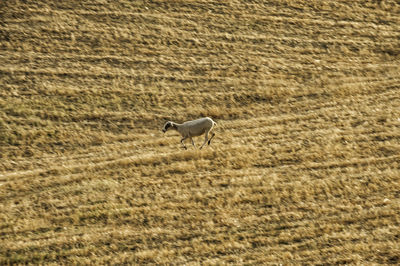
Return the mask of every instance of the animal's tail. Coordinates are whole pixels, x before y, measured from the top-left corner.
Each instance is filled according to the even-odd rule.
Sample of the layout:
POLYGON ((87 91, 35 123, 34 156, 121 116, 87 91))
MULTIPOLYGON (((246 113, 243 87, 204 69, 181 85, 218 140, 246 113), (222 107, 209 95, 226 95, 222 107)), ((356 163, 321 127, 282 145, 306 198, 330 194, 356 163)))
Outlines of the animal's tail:
POLYGON ((224 121, 217 123, 214 121, 213 122, 213 130, 215 126, 218 128, 218 131, 225 131, 230 129, 226 128, 224 121))

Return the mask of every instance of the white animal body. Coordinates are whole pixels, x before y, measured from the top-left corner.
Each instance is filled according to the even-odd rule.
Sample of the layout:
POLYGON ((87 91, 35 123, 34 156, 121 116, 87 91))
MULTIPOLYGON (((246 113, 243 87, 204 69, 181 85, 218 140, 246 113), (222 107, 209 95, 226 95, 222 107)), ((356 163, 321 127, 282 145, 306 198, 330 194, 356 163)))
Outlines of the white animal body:
POLYGON ((215 134, 212 130, 216 123, 212 119, 208 117, 198 119, 194 120, 185 122, 181 124, 170 121, 166 122, 162 130, 164 133, 170 129, 176 130, 182 137, 181 141, 183 148, 188 149, 184 143, 185 140, 189 138, 191 141, 193 146, 196 147, 192 137, 199 136, 205 133, 205 142, 201 145, 200 150, 207 142, 210 146, 211 141, 215 134), (210 133, 211 132, 211 138, 207 138, 210 133))

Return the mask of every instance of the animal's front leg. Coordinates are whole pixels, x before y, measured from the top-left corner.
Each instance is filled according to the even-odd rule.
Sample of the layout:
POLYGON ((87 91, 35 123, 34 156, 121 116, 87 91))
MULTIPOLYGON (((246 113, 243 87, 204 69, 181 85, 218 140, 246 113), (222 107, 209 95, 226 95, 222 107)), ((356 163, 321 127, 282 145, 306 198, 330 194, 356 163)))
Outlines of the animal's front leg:
POLYGON ((181 140, 181 142, 183 146, 184 149, 187 150, 187 148, 185 144, 184 145, 184 140, 188 137, 183 137, 181 140))

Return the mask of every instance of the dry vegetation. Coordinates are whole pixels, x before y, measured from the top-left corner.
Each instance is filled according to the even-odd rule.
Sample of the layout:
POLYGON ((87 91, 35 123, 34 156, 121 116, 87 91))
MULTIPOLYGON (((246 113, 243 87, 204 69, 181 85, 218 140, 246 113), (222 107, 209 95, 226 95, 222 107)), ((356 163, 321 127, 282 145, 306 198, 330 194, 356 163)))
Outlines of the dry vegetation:
POLYGON ((0 264, 28 263, 65 264, 167 263, 248 264, 341 264, 400 263, 400 4, 396 1, 129 1, 10 1, 0 1, 0 264), (160 128, 166 120, 184 121, 208 115, 218 123, 213 144, 202 150, 181 150, 178 135, 170 132, 163 137, 160 128))

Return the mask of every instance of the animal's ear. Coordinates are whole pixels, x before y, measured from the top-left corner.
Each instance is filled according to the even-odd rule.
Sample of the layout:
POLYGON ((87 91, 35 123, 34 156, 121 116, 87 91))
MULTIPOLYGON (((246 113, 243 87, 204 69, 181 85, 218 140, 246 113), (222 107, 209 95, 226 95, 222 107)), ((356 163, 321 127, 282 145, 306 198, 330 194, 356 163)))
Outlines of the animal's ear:
POLYGON ((168 128, 172 127, 171 126, 171 122, 167 121, 169 122, 165 123, 163 130, 164 132, 168 130, 168 128))

